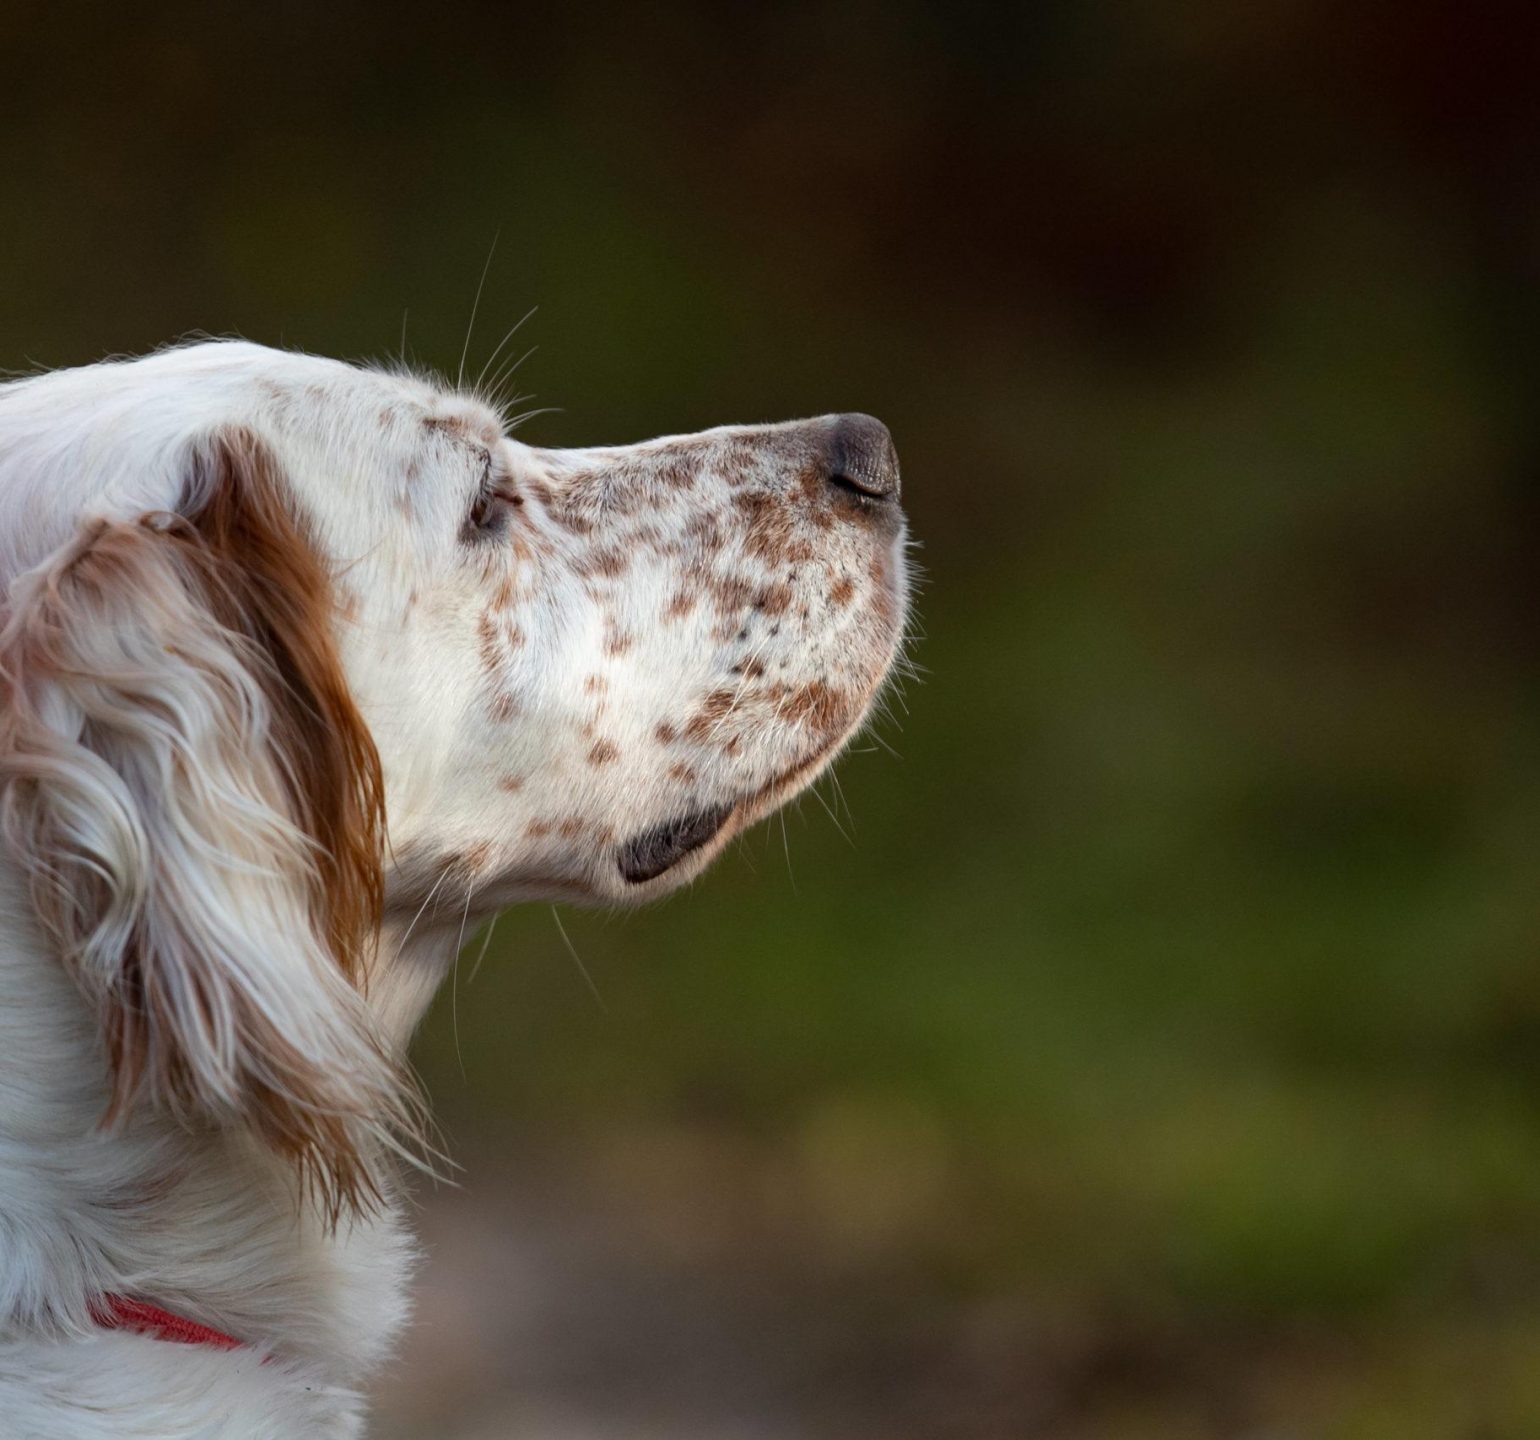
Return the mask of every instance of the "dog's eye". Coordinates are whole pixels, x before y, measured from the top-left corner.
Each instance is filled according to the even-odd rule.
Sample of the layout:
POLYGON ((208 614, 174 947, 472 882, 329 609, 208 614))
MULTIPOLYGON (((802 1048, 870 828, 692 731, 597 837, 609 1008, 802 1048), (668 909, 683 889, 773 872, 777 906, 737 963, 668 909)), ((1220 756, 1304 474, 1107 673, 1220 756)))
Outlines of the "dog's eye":
POLYGON ((469 543, 497 537, 506 529, 513 511, 524 503, 522 498, 514 491, 508 478, 495 473, 493 455, 486 451, 478 490, 462 529, 462 539, 469 543))

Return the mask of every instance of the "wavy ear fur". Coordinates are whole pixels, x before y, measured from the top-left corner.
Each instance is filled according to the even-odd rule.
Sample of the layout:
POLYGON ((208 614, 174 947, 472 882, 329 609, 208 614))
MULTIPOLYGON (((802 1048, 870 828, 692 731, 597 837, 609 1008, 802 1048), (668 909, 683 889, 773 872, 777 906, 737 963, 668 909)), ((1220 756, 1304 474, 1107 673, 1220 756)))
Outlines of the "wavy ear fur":
POLYGON ((109 1122, 148 1102, 187 1123, 248 1127, 294 1164, 333 1220, 379 1198, 381 1150, 414 1133, 412 1094, 373 1028, 360 991, 380 912, 384 815, 379 758, 347 689, 332 635, 333 586, 268 448, 247 430, 220 430, 192 457, 183 505, 125 521, 99 521, 12 587, 0 629, 0 679, 8 690, 0 720, 0 822, 47 934, 99 1016, 112 1081, 109 1122))

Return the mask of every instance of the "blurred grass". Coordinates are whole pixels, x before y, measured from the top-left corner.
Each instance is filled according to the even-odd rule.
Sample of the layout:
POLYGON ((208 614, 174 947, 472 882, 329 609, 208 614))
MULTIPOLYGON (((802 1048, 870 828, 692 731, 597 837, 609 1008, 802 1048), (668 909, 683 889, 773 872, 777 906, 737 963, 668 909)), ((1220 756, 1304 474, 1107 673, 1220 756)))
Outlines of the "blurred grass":
POLYGON ((1041 1433, 1056 1439, 1256 1434, 1407 1440, 1540 1434, 1540 994, 1533 871, 1540 827, 1531 532, 1537 437, 1522 359, 1534 318, 1535 110, 1516 11, 1475 18, 1429 3, 1343 16, 1290 0, 1263 6, 797 7, 734 23, 692 6, 638 17, 612 6, 572 21, 466 12, 425 35, 284 9, 262 24, 233 9, 113 17, 63 64, 53 12, 13 10, 0 141, 0 358, 81 361, 204 326, 356 357, 408 347, 452 372, 479 268, 498 233, 471 368, 533 303, 522 385, 565 411, 530 423, 538 443, 580 443, 847 408, 874 411, 894 428, 925 576, 915 657, 928 671, 868 742, 786 820, 761 827, 692 892, 638 916, 561 916, 604 1001, 597 1007, 545 908, 505 916, 473 985, 474 942, 424 1032, 419 1057, 453 1137, 559 1163, 641 1222, 658 1252, 765 1253, 919 1320, 1002 1307, 1020 1356, 1103 1355, 1041 1433))

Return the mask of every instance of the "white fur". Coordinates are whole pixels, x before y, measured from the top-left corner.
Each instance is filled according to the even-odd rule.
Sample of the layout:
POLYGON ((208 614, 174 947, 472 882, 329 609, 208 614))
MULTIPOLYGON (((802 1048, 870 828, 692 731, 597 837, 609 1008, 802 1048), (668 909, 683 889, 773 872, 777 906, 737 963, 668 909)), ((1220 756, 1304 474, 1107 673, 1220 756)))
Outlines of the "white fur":
POLYGON ((905 593, 901 527, 836 513, 809 482, 826 424, 730 428, 623 448, 550 452, 513 441, 487 405, 424 380, 223 341, 0 385, 0 667, 34 625, 66 640, 77 670, 41 681, 16 661, 0 695, 31 749, 0 757, 10 848, 0 863, 0 1434, 26 1440, 357 1435, 361 1384, 400 1331, 413 1250, 390 1179, 384 1207, 330 1224, 248 1122, 248 1080, 270 1057, 243 1055, 234 1014, 249 1005, 335 1082, 331 1099, 381 1164, 401 1121, 388 1062, 402 1052, 464 932, 501 906, 531 898, 610 903, 648 899, 693 878, 736 832, 803 787, 856 730, 895 655, 905 593), (389 833, 384 924, 362 993, 333 966, 295 887, 311 863, 268 743, 270 718, 242 648, 190 604, 146 517, 196 504, 197 459, 218 430, 235 424, 267 445, 336 582, 336 635, 348 684, 381 757, 389 833), (153 935, 193 1079, 193 1096, 151 1093, 104 1126, 111 1082, 97 1027, 136 927, 153 935), (733 805, 722 833, 655 879, 630 884, 617 868, 617 846, 684 811, 733 805), (250 1347, 227 1353, 98 1329, 92 1300, 129 1293, 236 1335, 250 1347), (145 531, 123 589, 90 593, 73 568, 103 520, 145 531), (466 519, 490 462, 493 485, 523 502, 494 539, 467 538, 466 519), (48 919, 33 908, 39 884, 86 873, 98 889, 48 919))

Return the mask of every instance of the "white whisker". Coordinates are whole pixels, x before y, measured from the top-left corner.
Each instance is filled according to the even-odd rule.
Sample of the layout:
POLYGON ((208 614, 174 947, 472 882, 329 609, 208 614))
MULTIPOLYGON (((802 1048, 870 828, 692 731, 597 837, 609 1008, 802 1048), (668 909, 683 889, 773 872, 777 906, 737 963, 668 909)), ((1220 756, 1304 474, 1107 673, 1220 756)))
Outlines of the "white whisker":
POLYGON ((499 916, 495 913, 488 923, 480 950, 467 978, 467 986, 474 982, 490 945, 497 920, 499 916))
POLYGON ((844 829, 835 813, 816 786, 811 786, 805 793, 809 794, 816 800, 829 816, 837 831, 845 841, 853 847, 854 843, 850 836, 844 829))
POLYGON ((464 367, 485 282, 500 236, 500 228, 495 234, 480 276, 469 320, 458 367, 455 388, 460 389, 463 383, 464 367))
POLYGON ((536 313, 538 306, 533 306, 507 331, 483 364, 471 388, 475 392, 480 393, 487 371, 510 340, 524 324, 536 313))
POLYGON ((457 1060, 463 1081, 468 1079, 463 1059, 458 1026, 457 993, 460 957, 463 946, 467 921, 474 887, 472 881, 468 880, 460 927, 453 953, 451 984, 451 1016, 453 1040, 457 1060))
POLYGON ((592 978, 577 953, 563 925, 557 907, 551 906, 551 913, 568 953, 601 1011, 607 1015, 608 1009, 592 978))
POLYGON ((443 870, 423 901, 397 946, 397 959, 401 955, 418 922, 440 888, 454 868, 453 862, 443 870))

